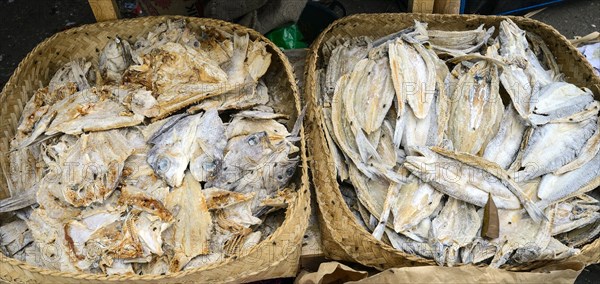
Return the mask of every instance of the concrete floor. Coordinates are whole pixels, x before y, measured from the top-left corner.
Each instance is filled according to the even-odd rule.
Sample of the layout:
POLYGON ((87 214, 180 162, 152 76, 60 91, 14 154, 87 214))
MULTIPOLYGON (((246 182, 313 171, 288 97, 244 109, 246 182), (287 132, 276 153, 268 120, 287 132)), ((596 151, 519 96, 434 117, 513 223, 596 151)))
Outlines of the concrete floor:
MULTIPOLYGON (((0 87, 4 85, 20 61, 40 42, 53 34, 70 27, 95 22, 93 15, 86 1, 68 1, 64 0, 50 1, 0 0, 0 17, 2 21, 0 25, 0 87)), ((600 29, 600 0, 568 0, 563 3, 548 8, 533 17, 533 18, 552 25, 559 31, 568 38, 589 33, 600 29)), ((402 12, 402 6, 391 0, 340 0, 346 8, 348 14, 361 13, 388 12, 402 12)), ((600 279, 600 266, 596 265, 587 267, 578 279, 577 283, 593 283, 591 279, 600 279)))

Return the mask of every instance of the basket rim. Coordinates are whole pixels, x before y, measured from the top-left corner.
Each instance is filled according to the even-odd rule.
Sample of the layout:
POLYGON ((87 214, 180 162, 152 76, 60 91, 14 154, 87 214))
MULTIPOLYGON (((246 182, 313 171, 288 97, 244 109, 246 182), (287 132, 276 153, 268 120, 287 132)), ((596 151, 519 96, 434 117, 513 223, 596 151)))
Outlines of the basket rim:
MULTIPOLYGON (((356 20, 362 21, 366 18, 401 18, 425 21, 429 19, 457 21, 470 19, 474 20, 484 18, 499 22, 506 19, 512 19, 516 24, 529 23, 552 33, 556 40, 566 42, 569 49, 583 59, 583 55, 561 34, 552 26, 534 19, 517 16, 509 16, 450 14, 404 13, 361 13, 344 17, 337 20, 324 29, 310 46, 305 72, 307 81, 305 85, 306 99, 314 106, 315 120, 310 122, 319 126, 312 135, 324 136, 321 132, 326 131, 320 119, 322 114, 318 113, 322 106, 318 104, 316 93, 315 75, 321 55, 321 49, 330 36, 331 32, 340 26, 351 24, 356 20)), ((377 249, 385 251, 397 257, 417 262, 424 265, 437 265, 433 260, 424 257, 403 252, 377 239, 362 226, 355 219, 347 204, 343 202, 342 211, 352 219, 354 227, 358 227, 360 234, 365 236, 365 240, 377 249)), ((328 175, 320 178, 329 179, 332 174, 335 179, 319 184, 315 182, 315 190, 319 208, 324 222, 327 230, 333 232, 337 230, 332 224, 330 219, 325 212, 330 213, 328 204, 329 200, 322 191, 329 189, 337 199, 343 201, 337 179, 333 170, 329 169, 328 175), (335 191, 325 187, 330 184, 336 184, 335 191), (322 202, 325 197, 328 202, 322 202)), ((382 268, 365 263, 355 258, 350 247, 341 240, 333 233, 329 233, 333 239, 351 259, 357 262, 378 269, 382 268)), ((312 157, 315 146, 324 151, 330 151, 324 137, 321 137, 322 145, 313 144, 308 148, 312 157)), ((580 248, 595 247, 600 246, 600 237, 580 248)), ((502 268, 508 270, 527 270, 527 267, 519 266, 503 266, 502 268)), ((591 65, 587 60, 581 60, 584 66, 591 74, 595 74, 591 65)), ((600 76, 594 75, 596 80, 594 85, 600 93, 600 76)), ((590 182, 589 186, 598 187, 600 183, 600 177, 590 182)), ((324 163, 330 162, 331 158, 325 158, 324 163)), ((314 180, 315 172, 311 171, 314 180)), ((313 165, 317 161, 311 161, 313 165)), ((461 265, 472 265, 470 264, 457 264, 461 265)))
MULTIPOLYGON (((250 256, 259 249, 266 249, 268 243, 285 235, 283 231, 285 225, 291 223, 291 216, 298 216, 294 219, 302 218, 301 229, 305 230, 308 224, 308 215, 310 204, 310 195, 306 189, 309 187, 307 164, 308 160, 306 153, 305 128, 303 124, 300 130, 300 155, 302 162, 299 166, 301 175, 296 185, 297 196, 292 204, 285 209, 284 213, 286 217, 281 225, 268 237, 243 253, 223 259, 222 261, 203 266, 164 275, 149 274, 145 275, 130 274, 126 275, 110 275, 81 272, 68 272, 38 267, 25 262, 12 258, 0 253, 0 263, 6 263, 24 270, 44 275, 83 280, 115 281, 138 280, 164 280, 181 278, 191 274, 219 268, 250 256), (298 206, 305 203, 305 209, 298 206)), ((233 23, 217 19, 193 17, 176 15, 165 15, 161 16, 152 16, 115 20, 86 24, 56 33, 48 37, 37 45, 21 60, 0 92, 0 103, 6 102, 9 90, 15 85, 22 68, 26 62, 33 60, 37 53, 46 48, 58 38, 66 35, 77 36, 84 34, 86 30, 107 28, 125 25, 133 25, 149 21, 157 23, 173 20, 183 19, 187 22, 197 22, 204 26, 223 27, 246 33, 252 38, 262 41, 270 48, 269 52, 280 60, 283 66, 285 76, 290 86, 294 99, 294 110, 298 115, 301 110, 301 99, 295 77, 288 59, 279 48, 262 34, 250 28, 233 23)), ((262 269, 255 270, 224 278, 224 281, 233 281, 257 275, 279 265, 300 249, 300 240, 303 234, 298 233, 294 240, 293 249, 287 251, 278 258, 262 269)))

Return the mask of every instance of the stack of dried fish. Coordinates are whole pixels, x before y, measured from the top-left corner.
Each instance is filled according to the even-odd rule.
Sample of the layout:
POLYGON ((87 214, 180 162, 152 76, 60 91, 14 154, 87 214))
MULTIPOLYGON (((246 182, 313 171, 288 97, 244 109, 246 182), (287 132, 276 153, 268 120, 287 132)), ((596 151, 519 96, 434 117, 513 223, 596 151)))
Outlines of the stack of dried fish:
POLYGON ((364 37, 326 42, 321 50, 324 60, 317 72, 317 97, 321 106, 326 139, 333 158, 342 193, 359 222, 377 238, 404 252, 435 260, 440 265, 476 264, 485 263, 498 267, 508 264, 522 264, 538 260, 561 259, 579 253, 578 248, 594 239, 600 232, 600 206, 590 186, 600 175, 600 130, 598 124, 599 102, 595 100, 590 90, 565 82, 549 49, 537 35, 522 30, 509 19, 499 25, 499 37, 492 38, 494 27, 465 31, 430 30, 425 23, 416 22, 414 26, 379 39, 364 37))
POLYGON ((201 34, 192 33, 184 20, 164 22, 134 43, 115 37, 102 49, 97 63, 80 59, 67 63, 55 73, 48 86, 37 91, 25 106, 10 153, 10 199, 0 200, 0 212, 11 212, 0 226, 0 248, 5 255, 42 267, 64 271, 115 274, 164 274, 214 263, 248 250, 273 232, 284 218, 283 214, 269 214, 285 207, 295 198, 295 186, 289 184, 299 162, 298 136, 302 114, 294 125, 288 116, 274 111, 278 96, 268 94, 269 90, 261 78, 270 66, 271 56, 264 42, 250 39, 248 35, 205 27, 201 34), (293 126, 291 133, 285 125, 293 126))

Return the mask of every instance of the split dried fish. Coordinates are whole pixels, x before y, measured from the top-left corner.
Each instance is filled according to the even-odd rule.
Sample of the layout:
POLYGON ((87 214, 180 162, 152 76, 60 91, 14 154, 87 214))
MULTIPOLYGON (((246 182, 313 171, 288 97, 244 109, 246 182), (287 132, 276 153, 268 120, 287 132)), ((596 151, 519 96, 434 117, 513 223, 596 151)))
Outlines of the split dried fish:
POLYGON ((317 101, 327 145, 333 159, 342 194, 358 223, 379 240, 403 252, 435 260, 439 265, 486 264, 494 267, 565 258, 579 253, 579 247, 592 241, 597 234, 599 208, 596 200, 586 195, 598 184, 600 151, 598 120, 600 104, 589 90, 567 82, 550 50, 541 37, 520 28, 510 20, 504 20, 497 27, 482 25, 473 30, 451 31, 431 29, 427 24, 416 21, 414 26, 373 40, 366 37, 335 39, 325 42, 320 52, 322 60, 316 72, 317 101))

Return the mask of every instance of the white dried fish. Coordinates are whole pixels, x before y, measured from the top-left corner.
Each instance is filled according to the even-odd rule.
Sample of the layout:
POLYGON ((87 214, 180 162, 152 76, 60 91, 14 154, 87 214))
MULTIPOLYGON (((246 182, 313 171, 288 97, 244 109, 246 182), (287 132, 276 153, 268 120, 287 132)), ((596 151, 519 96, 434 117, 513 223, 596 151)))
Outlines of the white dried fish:
POLYGON ((153 145, 148 154, 148 162, 157 174, 163 178, 171 187, 177 187, 181 185, 184 175, 185 170, 188 166, 190 158, 190 151, 195 140, 197 128, 203 114, 199 114, 184 117, 171 123, 167 123, 150 138, 148 142, 153 145))
POLYGON ((458 263, 459 249, 468 244, 474 239, 481 225, 481 221, 474 206, 465 202, 450 197, 440 213, 432 222, 430 243, 432 244, 434 260, 440 265, 446 264, 452 266, 458 263))
POLYGON ((195 179, 200 182, 214 179, 222 161, 227 141, 225 126, 221 120, 216 109, 211 109, 204 113, 198 124, 195 132, 196 138, 194 142, 192 153, 190 157, 190 172, 195 179))
POLYGON ((186 173, 181 187, 176 188, 167 196, 166 207, 174 213, 174 223, 170 230, 165 233, 169 242, 173 244, 174 255, 169 264, 169 272, 175 272, 181 270, 191 259, 199 255, 204 255, 209 253, 209 240, 212 229, 212 221, 201 186, 189 173, 186 173))
POLYGON ((523 137, 525 133, 526 127, 522 120, 512 105, 507 106, 501 121, 499 129, 496 135, 488 144, 483 154, 483 157, 488 160, 493 161, 506 170, 513 163, 520 148, 523 137))
POLYGON ((547 124, 535 129, 524 151, 521 163, 521 170, 515 174, 515 179, 520 181, 524 180, 528 180, 557 170, 575 159, 577 154, 583 147, 588 140, 594 133, 597 127, 597 118, 575 123, 557 123, 547 124))
POLYGON ((584 111, 585 107, 594 101, 593 95, 590 90, 583 90, 572 84, 564 82, 553 82, 541 89, 538 96, 537 95, 532 96, 530 107, 532 107, 531 114, 529 117, 529 121, 536 125, 540 125, 548 123, 554 120, 573 115, 580 112, 584 111))

